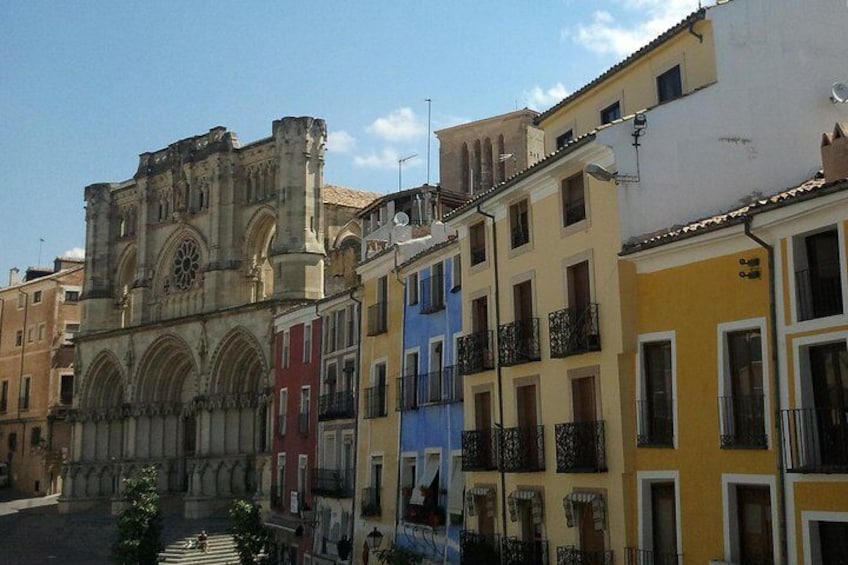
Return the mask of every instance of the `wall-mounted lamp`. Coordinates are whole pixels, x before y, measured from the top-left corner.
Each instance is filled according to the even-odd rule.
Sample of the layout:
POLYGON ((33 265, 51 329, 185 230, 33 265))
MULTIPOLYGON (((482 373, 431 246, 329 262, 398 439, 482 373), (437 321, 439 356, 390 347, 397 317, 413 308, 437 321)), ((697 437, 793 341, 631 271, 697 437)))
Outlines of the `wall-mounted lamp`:
POLYGON ((589 163, 584 168, 584 172, 596 180, 603 182, 615 181, 616 184, 640 182, 638 175, 624 175, 611 172, 597 163, 589 163))
POLYGON ((366 542, 370 550, 373 551, 379 548, 382 543, 383 538, 383 534, 375 526, 372 531, 366 537, 366 542))
POLYGON ((642 113, 638 113, 634 116, 633 123, 633 133, 631 134, 634 140, 633 146, 637 148, 640 146, 639 141, 640 137, 645 134, 647 127, 647 119, 646 114, 642 113))
POLYGON ((755 279, 759 279, 761 275, 759 268, 760 262, 759 258, 754 257, 749 259, 743 258, 739 258, 739 264, 742 266, 748 267, 748 271, 741 271, 737 274, 740 278, 755 279))

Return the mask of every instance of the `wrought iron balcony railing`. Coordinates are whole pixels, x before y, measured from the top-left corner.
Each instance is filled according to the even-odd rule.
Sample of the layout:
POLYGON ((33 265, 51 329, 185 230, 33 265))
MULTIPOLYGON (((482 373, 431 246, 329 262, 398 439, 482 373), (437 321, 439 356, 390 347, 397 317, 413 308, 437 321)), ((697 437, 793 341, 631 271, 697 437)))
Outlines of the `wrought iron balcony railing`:
POLYGON ((544 437, 544 426, 529 426, 525 427, 506 428, 501 431, 503 453, 501 462, 504 472, 536 472, 545 470, 544 437))
POLYGON ((299 412, 298 415, 298 432, 302 435, 308 435, 310 427, 310 416, 309 412, 299 412))
POLYGON ((333 469, 315 468, 313 472, 313 477, 311 485, 311 490, 313 494, 335 498, 349 498, 353 496, 354 487, 352 469, 333 469))
POLYGON ((483 262, 486 260, 486 250, 484 246, 479 248, 471 248, 471 266, 473 266, 483 262))
POLYGON ((414 409, 418 407, 417 389, 418 387, 418 374, 411 374, 397 379, 398 383, 397 392, 397 411, 404 411, 414 409))
POLYGON ((500 537, 496 534, 481 534, 471 530, 460 530, 460 564, 467 565, 498 564, 500 561, 500 537))
POLYGON ((614 555, 613 551, 608 551, 592 552, 579 550, 573 546, 559 546, 557 549, 557 565, 614 565, 614 555))
POLYGON ((780 413, 784 444, 785 466, 787 471, 795 473, 848 473, 848 415, 844 410, 828 408, 784 409, 780 413))
POLYGON ((537 361, 541 359, 539 334, 539 318, 531 318, 525 320, 521 320, 499 326, 498 334, 499 358, 501 365, 508 366, 515 365, 532 361, 537 361))
POLYGON ((591 421, 587 422, 555 424, 556 458, 558 473, 591 473, 607 471, 605 455, 604 421, 591 421))
POLYGON ((493 331, 482 331, 462 336, 457 341, 459 373, 463 375, 473 374, 494 368, 492 352, 493 348, 493 331))
POLYGON ((318 420, 321 421, 346 418, 351 418, 355 416, 355 405, 353 393, 352 391, 347 390, 338 392, 325 394, 319 397, 318 408, 318 420))
POLYGON ((428 373, 419 377, 419 381, 418 398, 419 404, 430 404, 451 403, 463 400, 462 383, 462 376, 457 374, 455 366, 442 367, 442 370, 428 373))
POLYGON ((765 423, 764 395, 748 395, 746 396, 731 396, 719 397, 719 411, 721 430, 720 442, 722 448, 744 448, 765 449, 767 445, 767 439, 765 423))
POLYGON ((502 558, 501 563, 504 565, 548 565, 548 544, 547 540, 542 539, 530 541, 524 541, 514 537, 502 539, 502 558))
POLYGON ((386 385, 378 385, 364 389, 364 395, 365 407, 364 418, 368 419, 387 416, 387 409, 386 405, 387 389, 386 385))
POLYGON ((367 334, 370 336, 378 335, 387 331, 387 311, 386 304, 382 303, 378 303, 368 307, 367 314, 368 319, 367 334))
POLYGON ((585 199, 582 198, 573 200, 567 204, 564 216, 565 226, 569 226, 585 219, 586 218, 585 199))
POLYGON ((673 401, 669 400, 664 401, 646 400, 637 401, 637 447, 673 447, 674 434, 673 417, 673 401))
POLYGON ((361 511, 360 512, 361 516, 366 517, 376 517, 380 516, 382 512, 381 503, 381 487, 367 487, 362 489, 361 511))
POLYGON ((429 314, 445 309, 444 275, 435 275, 421 281, 421 314, 429 314))
POLYGON ((630 547, 626 547, 625 551, 626 565, 683 565, 683 555, 674 553, 664 553, 630 547))
POLYGON ((485 429, 481 430, 470 430, 462 432, 462 471, 485 471, 497 469, 497 442, 498 438, 494 429, 485 429))
POLYGON ((561 358, 588 352, 601 350, 601 344, 598 317, 598 304, 590 304, 583 309, 566 308, 549 314, 549 325, 551 357, 556 358, 561 358))
POLYGON ((841 288, 840 267, 837 261, 820 265, 820 270, 834 274, 833 276, 825 277, 816 277, 808 270, 800 270, 795 272, 796 290, 798 305, 798 320, 806 320, 839 314, 843 313, 842 292, 841 288))

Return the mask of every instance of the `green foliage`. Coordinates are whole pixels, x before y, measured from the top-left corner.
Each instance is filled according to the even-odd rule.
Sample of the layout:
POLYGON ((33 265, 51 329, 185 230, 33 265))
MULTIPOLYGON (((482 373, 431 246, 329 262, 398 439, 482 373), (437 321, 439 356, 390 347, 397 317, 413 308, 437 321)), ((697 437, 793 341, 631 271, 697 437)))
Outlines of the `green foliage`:
POLYGON ((393 544, 390 548, 379 550, 375 550, 374 554, 377 558, 379 562, 388 565, 420 565, 423 561, 423 557, 417 553, 393 544))
POLYGON ((148 466, 141 469, 136 476, 124 480, 124 501, 128 504, 118 519, 118 539, 111 549, 114 562, 120 565, 141 565, 156 564, 158 554, 163 548, 160 538, 163 524, 161 512, 158 504, 159 498, 156 487, 157 483, 157 472, 154 466, 148 466))
POLYGON ((269 534, 262 521, 259 506, 245 500, 236 500, 231 503, 229 510, 229 516, 231 524, 231 530, 240 559, 241 565, 255 565, 264 563, 256 557, 263 551, 269 539, 269 534))

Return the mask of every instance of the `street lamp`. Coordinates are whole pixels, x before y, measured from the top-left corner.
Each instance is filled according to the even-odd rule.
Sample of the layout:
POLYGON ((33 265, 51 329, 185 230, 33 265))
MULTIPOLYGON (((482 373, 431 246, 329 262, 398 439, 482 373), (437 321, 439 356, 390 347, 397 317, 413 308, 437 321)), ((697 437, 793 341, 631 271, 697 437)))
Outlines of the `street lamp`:
POLYGON ((372 531, 366 537, 366 542, 370 550, 373 551, 379 548, 382 542, 384 536, 375 526, 372 531))

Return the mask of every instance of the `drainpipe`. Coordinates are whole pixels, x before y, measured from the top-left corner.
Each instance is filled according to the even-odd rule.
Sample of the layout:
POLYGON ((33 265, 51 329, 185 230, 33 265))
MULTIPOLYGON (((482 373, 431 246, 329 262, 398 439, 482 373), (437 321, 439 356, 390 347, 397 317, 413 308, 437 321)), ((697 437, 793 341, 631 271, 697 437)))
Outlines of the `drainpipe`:
POLYGON ((777 461, 778 481, 777 495, 778 501, 778 532, 780 556, 780 563, 787 563, 788 555, 786 525, 785 475, 783 434, 780 419, 780 375, 778 355, 777 317, 776 304, 775 270, 774 247, 751 232, 751 216, 744 215, 744 231, 745 235, 767 251, 768 259, 769 311, 770 323, 769 325, 772 368, 773 376, 772 395, 774 406, 775 419, 776 457, 777 461))
MULTIPOLYGON (((359 431, 358 427, 359 417, 358 413, 354 420, 354 429, 353 462, 347 462, 348 464, 353 463, 352 468, 352 476, 350 479, 353 491, 351 506, 350 526, 351 530, 348 539, 353 543, 356 501, 356 483, 357 467, 356 460, 358 451, 359 431)), ((359 392, 359 380, 358 376, 360 371, 361 347, 362 342, 361 337, 357 341, 357 356, 355 365, 356 367, 355 373, 357 376, 354 383, 351 383, 352 388, 351 392, 355 391, 359 392)), ((356 325, 361 334, 361 324, 362 302, 355 297, 356 288, 351 289, 349 297, 356 305, 356 310, 360 318, 360 322, 356 325)), ((354 545, 351 550, 351 558, 355 549, 354 545)), ((358 397, 356 404, 358 408, 358 397)))
MULTIPOLYGON (((21 354, 20 356, 18 392, 16 417, 21 427, 21 436, 16 447, 21 450, 21 457, 23 457, 23 450, 25 449, 26 429, 26 425, 21 418, 21 412, 22 388, 25 360, 25 354, 27 339, 27 328, 29 300, 29 294, 25 291, 21 289, 17 291, 25 296, 24 315, 22 329, 21 354)), ((10 478, 13 476, 11 466, 11 453, 9 453, 9 472, 10 478)))
MULTIPOLYGON (((396 279, 402 286, 401 302, 401 344, 400 375, 403 376, 404 362, 405 330, 406 288, 406 283, 399 277, 398 254, 399 246, 395 243, 394 250, 394 271, 396 279)), ((394 536, 394 543, 397 544, 401 510, 397 495, 400 486, 401 474, 401 455, 403 424, 403 409, 399 414, 397 450, 399 460, 397 466, 395 500, 396 506, 394 536)), ((388 404, 389 400, 387 397, 386 401, 388 404)))
MULTIPOLYGON (((496 338, 493 342, 493 356, 496 366, 498 396, 499 420, 495 425, 501 431, 498 435, 498 453, 501 457, 503 453, 503 420, 504 410, 503 397, 502 368, 496 351, 497 329, 500 325, 500 316, 499 311, 500 301, 498 267, 498 255, 496 222, 494 216, 483 211, 479 203, 475 211, 481 215, 492 220, 493 246, 494 295, 495 329, 493 334, 496 338)), ((504 539, 507 535, 507 516, 506 507, 505 474, 503 467, 499 462, 498 467, 500 487, 502 530, 504 539)))

